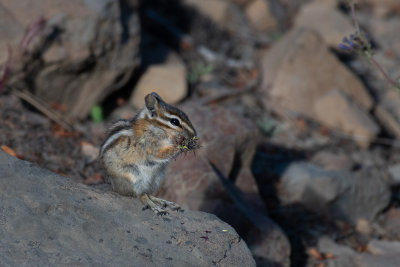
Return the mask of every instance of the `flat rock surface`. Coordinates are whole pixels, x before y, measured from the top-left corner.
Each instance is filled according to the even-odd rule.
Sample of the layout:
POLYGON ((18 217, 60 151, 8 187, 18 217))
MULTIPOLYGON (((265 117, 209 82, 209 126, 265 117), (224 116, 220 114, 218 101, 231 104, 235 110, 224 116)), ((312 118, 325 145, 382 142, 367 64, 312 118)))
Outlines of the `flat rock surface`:
POLYGON ((42 266, 56 265, 91 266, 218 266, 255 266, 254 261, 247 246, 234 229, 214 216, 206 213, 191 211, 180 213, 172 212, 167 216, 156 216, 150 210, 142 211, 142 205, 139 200, 121 196, 111 191, 109 186, 91 187, 76 183, 69 179, 40 168, 31 163, 13 158, 0 150, 0 266, 23 266, 27 265, 42 266))

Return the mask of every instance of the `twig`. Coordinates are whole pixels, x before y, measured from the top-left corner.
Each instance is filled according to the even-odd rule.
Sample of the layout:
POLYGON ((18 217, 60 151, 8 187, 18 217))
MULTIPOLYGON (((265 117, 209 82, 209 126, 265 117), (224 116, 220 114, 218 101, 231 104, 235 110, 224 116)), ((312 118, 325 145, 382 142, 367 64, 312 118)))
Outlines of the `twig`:
POLYGON ((350 35, 350 38, 345 37, 339 47, 343 50, 364 55, 370 63, 372 63, 382 74, 387 81, 393 86, 397 89, 400 89, 400 82, 392 79, 390 77, 387 73, 382 67, 375 59, 373 56, 373 52, 371 46, 371 44, 367 37, 361 32, 358 20, 356 15, 355 4, 354 0, 348 0, 348 5, 350 6, 352 17, 356 30, 355 34, 350 35))
POLYGON ((50 108, 43 102, 35 96, 28 91, 26 90, 21 90, 14 88, 11 90, 12 94, 29 103, 46 116, 51 120, 60 125, 65 129, 69 130, 70 131, 74 130, 74 127, 68 122, 63 119, 62 116, 55 111, 50 108))
POLYGON ((358 21, 356 14, 355 8, 355 4, 354 1, 350 1, 349 3, 351 10, 351 12, 353 20, 356 30, 357 35, 361 35, 360 27, 358 21))
POLYGON ((376 60, 372 55, 370 58, 370 60, 378 69, 389 83, 396 88, 400 87, 399 86, 399 84, 389 77, 389 76, 379 63, 376 60))

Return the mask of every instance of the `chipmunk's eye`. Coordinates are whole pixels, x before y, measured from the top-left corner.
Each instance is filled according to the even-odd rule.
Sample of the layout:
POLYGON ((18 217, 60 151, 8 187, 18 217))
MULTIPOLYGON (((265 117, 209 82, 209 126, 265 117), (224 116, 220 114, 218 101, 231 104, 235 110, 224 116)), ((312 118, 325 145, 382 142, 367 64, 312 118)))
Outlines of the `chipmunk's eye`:
POLYGON ((174 118, 172 118, 171 120, 170 118, 170 123, 175 126, 180 126, 180 123, 178 119, 174 118))

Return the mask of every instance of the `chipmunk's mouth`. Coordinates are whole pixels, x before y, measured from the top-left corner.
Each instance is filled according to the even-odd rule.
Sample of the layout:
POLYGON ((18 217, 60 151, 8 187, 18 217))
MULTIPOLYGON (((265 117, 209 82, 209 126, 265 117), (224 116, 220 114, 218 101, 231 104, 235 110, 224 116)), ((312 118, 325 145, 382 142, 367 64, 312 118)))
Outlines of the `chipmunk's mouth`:
POLYGON ((183 136, 180 136, 177 141, 177 148, 182 152, 186 152, 194 150, 200 148, 198 139, 199 140, 197 136, 194 136, 190 138, 187 138, 183 136))

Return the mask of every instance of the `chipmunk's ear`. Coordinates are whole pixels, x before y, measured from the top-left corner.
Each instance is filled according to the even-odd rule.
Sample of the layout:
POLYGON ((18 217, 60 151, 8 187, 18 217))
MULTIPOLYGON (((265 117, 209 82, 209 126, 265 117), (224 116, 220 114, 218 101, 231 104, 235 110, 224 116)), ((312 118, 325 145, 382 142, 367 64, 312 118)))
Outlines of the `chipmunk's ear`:
POLYGON ((145 104, 151 116, 154 117, 157 113, 157 112, 160 108, 160 104, 162 101, 161 97, 157 94, 157 93, 153 92, 145 96, 145 104))

